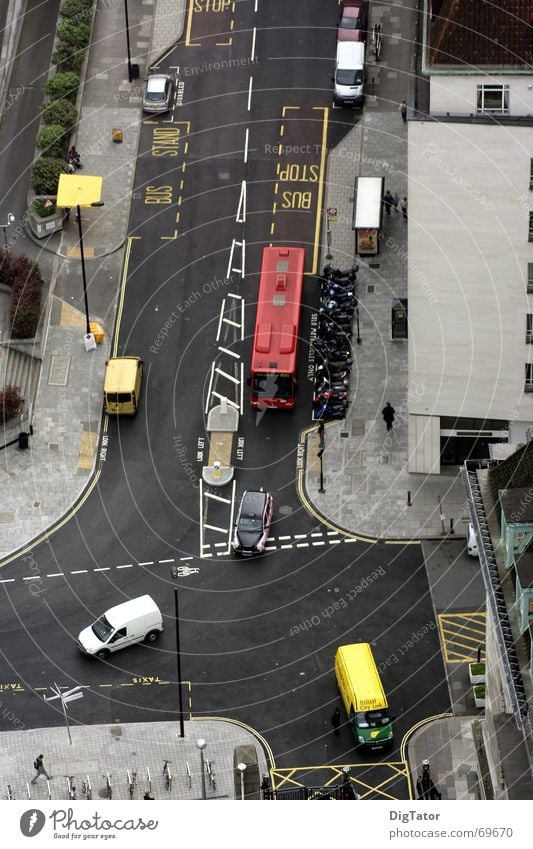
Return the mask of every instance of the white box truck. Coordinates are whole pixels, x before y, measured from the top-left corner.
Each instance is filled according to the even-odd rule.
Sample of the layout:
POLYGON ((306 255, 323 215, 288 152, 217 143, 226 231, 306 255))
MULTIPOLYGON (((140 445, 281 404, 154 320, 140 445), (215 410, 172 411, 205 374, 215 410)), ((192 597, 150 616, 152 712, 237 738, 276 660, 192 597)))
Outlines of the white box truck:
POLYGON ((110 608, 91 625, 80 632, 77 643, 79 648, 84 654, 103 659, 113 652, 135 643, 144 641, 150 644, 158 639, 163 630, 162 615, 157 605, 149 595, 144 595, 110 608))

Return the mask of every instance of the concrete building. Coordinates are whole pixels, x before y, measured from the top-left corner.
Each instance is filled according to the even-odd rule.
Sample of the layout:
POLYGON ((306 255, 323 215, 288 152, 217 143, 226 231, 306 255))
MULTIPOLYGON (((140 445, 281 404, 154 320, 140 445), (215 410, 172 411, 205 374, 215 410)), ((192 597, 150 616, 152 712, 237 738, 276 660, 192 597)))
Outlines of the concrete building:
POLYGON ((485 705, 484 721, 472 723, 484 793, 487 798, 531 799, 533 791, 532 658, 533 588, 533 225, 533 124, 532 5, 524 0, 500 0, 499 5, 483 0, 427 0, 424 72, 429 76, 429 114, 409 121, 409 245, 408 270, 409 358, 409 471, 434 474, 444 465, 463 465, 461 471, 477 540, 487 602, 484 680, 476 701, 485 705))
POLYGON ((482 0, 474 4, 463 0, 428 1, 425 62, 430 88, 430 116, 419 116, 409 122, 409 269, 408 292, 409 334, 409 471, 423 473, 440 473, 441 464, 460 465, 467 457, 488 458, 491 442, 525 442, 527 430, 533 424, 533 246, 533 86, 531 4, 522 0, 502 0, 498 7, 482 0))

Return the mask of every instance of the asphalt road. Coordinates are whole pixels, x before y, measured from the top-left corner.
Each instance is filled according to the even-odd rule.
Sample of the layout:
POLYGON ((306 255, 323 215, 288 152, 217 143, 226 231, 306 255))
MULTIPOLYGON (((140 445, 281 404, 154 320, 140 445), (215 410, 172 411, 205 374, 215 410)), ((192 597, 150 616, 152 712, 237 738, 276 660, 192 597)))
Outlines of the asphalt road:
POLYGON ((251 4, 236 4, 235 21, 195 14, 180 46, 166 59, 164 69, 175 74, 180 104, 171 115, 144 120, 130 228, 133 237, 119 339, 120 352, 142 355, 146 366, 141 412, 136 419, 111 421, 103 442, 97 484, 71 520, 25 560, 11 563, 3 571, 4 614, 0 626, 4 699, 16 701, 17 715, 29 726, 61 724, 63 718, 40 698, 50 684, 87 686, 72 718, 83 723, 168 719, 176 715, 177 698, 171 562, 182 566, 179 580, 182 662, 187 707, 196 715, 231 715, 265 734, 281 766, 345 761, 398 759, 398 750, 370 756, 355 755, 348 729, 334 739, 328 719, 339 700, 332 668, 335 647, 345 642, 372 641, 396 721, 396 743, 415 722, 448 708, 448 697, 421 549, 338 541, 300 506, 295 487, 298 435, 311 422, 311 384, 306 376, 311 315, 318 303, 316 234, 320 221, 320 170, 323 165, 322 139, 334 144, 353 123, 354 114, 340 110, 330 121, 331 71, 336 36, 320 0, 306 2, 306 30, 297 27, 292 7, 264 3, 254 19, 251 4), (249 363, 261 250, 270 240, 305 245, 307 257, 297 409, 292 413, 255 414, 249 405, 247 384, 229 382, 245 399, 234 451, 237 497, 243 489, 265 485, 275 497, 274 550, 250 563, 221 554, 230 530, 230 507, 202 499, 198 479, 207 457, 206 410, 212 403, 209 391, 230 392, 224 377, 211 384, 212 364, 249 363), (109 605, 149 591, 164 612, 166 629, 159 644, 129 648, 100 663, 83 658, 74 645, 78 632, 109 605), (228 323, 222 342, 236 357, 224 359, 217 336, 220 318, 229 315, 236 297, 245 302, 243 331, 228 323), (201 536, 205 520, 222 531, 201 536), (245 181, 246 211, 239 211, 245 181), (212 68, 214 54, 227 65, 212 68), (254 45, 251 27, 259 27, 254 45))

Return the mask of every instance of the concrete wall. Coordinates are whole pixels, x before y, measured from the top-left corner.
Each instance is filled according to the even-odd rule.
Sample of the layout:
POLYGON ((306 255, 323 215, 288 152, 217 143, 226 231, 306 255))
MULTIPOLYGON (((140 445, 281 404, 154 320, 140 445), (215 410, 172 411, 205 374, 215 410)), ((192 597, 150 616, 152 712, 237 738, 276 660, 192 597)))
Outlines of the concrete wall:
POLYGON ((533 153, 533 128, 520 127, 414 122, 409 125, 409 344, 410 415, 488 417, 525 422, 533 422, 533 394, 523 394, 526 361, 533 360, 533 346, 525 344, 526 314, 533 311, 533 296, 526 293, 527 263, 533 261, 533 243, 528 243, 528 211, 533 208, 533 194, 529 192, 530 159, 533 153), (414 392, 422 384, 424 392, 414 392))
POLYGON ((430 114, 435 115, 464 115, 477 114, 477 85, 482 84, 493 84, 509 85, 509 99, 510 115, 515 116, 533 115, 533 75, 505 75, 495 72, 494 77, 483 75, 448 75, 432 74, 430 81, 430 114))

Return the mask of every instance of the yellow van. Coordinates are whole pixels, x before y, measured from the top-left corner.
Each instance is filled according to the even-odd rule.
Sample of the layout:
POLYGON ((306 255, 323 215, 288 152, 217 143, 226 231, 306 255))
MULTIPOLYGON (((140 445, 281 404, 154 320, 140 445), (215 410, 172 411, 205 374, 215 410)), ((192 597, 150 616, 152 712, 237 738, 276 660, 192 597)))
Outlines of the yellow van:
POLYGON ((107 414, 134 415, 138 412, 143 370, 143 361, 140 357, 126 356, 124 357, 114 357, 107 361, 104 385, 104 407, 107 414))
POLYGON ((335 672, 338 685, 352 729, 356 743, 371 748, 381 748, 392 742, 393 737, 392 724, 387 701, 369 643, 359 643, 338 647, 335 658, 335 672))

